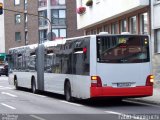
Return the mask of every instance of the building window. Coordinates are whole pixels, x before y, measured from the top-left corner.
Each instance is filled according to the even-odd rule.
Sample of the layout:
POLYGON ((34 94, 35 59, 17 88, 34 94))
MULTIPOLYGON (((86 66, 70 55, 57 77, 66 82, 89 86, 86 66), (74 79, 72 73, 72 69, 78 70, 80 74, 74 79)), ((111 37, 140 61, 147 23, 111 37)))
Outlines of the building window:
POLYGON ((47 25, 47 20, 45 18, 47 18, 47 10, 41 11, 38 14, 39 14, 39 16, 42 16, 42 17, 39 17, 39 26, 42 27, 47 25), (44 17, 44 18, 43 17, 44 17))
POLYGON ((97 33, 98 35, 101 31, 102 33, 102 27, 98 27, 100 28, 97 28, 97 33))
POLYGON ((16 32, 15 35, 15 41, 20 41, 21 39, 21 33, 20 32, 16 32))
POLYGON ((20 0, 14 0, 14 4, 16 5, 20 5, 20 0))
POLYGON ((47 5, 47 0, 41 0, 37 1, 39 2, 39 7, 46 7, 47 5))
POLYGON ((16 14, 15 17, 15 23, 17 24, 21 23, 21 15, 20 14, 16 14))
POLYGON ((146 13, 144 13, 140 15, 140 30, 141 34, 148 34, 148 14, 146 13))
POLYGON ((126 32, 127 24, 127 23, 126 19, 122 19, 124 20, 121 20, 120 24, 120 28, 121 32, 126 32))
POLYGON ((156 53, 160 53, 160 29, 157 29, 155 33, 155 51, 156 53))
POLYGON ((87 31, 86 35, 90 35, 89 34, 93 35, 97 34, 97 30, 96 29, 92 29, 89 33, 89 31, 87 31))
POLYGON ((160 0, 154 0, 156 1, 153 3, 158 4, 160 3, 160 0))
POLYGON ((40 37, 40 41, 43 42, 47 40, 47 29, 43 29, 45 30, 41 30, 39 31, 40 37))
POLYGON ((109 25, 105 25, 103 28, 103 31, 106 32, 110 33, 110 26, 109 25))
POLYGON ((118 34, 118 23, 116 22, 114 23, 112 23, 112 34, 118 34))
POLYGON ((60 37, 65 38, 66 38, 66 29, 59 29, 60 31, 60 37))
POLYGON ((56 38, 66 38, 66 29, 52 29, 52 31, 56 36, 56 38))
POLYGON ((64 25, 65 27, 66 23, 66 11, 65 10, 61 10, 53 9, 52 11, 51 9, 52 19, 51 20, 53 25, 64 25))
POLYGON ((134 16, 129 19, 130 25, 129 23, 130 31, 132 34, 136 34, 137 32, 136 33, 137 25, 136 27, 137 23, 136 25, 137 19, 136 21, 136 16, 134 16))
POLYGON ((66 4, 66 0, 50 0, 52 6, 61 5, 65 5, 66 4))
POLYGON ((91 30, 92 31, 87 31, 86 29, 85 34, 85 35, 89 35, 93 33, 90 33, 93 31, 91 30))
POLYGON ((27 10, 28 2, 28 0, 25 0, 24 5, 25 10, 27 10))

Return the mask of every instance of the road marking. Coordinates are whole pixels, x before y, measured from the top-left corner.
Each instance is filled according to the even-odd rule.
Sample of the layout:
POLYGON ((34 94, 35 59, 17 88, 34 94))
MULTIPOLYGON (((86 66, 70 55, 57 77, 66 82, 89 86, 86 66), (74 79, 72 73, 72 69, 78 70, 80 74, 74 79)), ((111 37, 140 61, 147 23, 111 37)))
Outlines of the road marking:
POLYGON ((9 108, 14 110, 15 109, 17 108, 11 106, 4 103, 1 103, 1 105, 2 105, 9 108))
POLYGON ((9 89, 14 89, 14 87, 3 87, 9 89))
POLYGON ((74 105, 79 107, 83 105, 78 104, 65 101, 61 100, 60 102, 66 103, 67 104, 74 105))
POLYGON ((39 120, 46 120, 46 119, 39 117, 35 115, 29 115, 32 117, 39 120))
POLYGON ((155 107, 156 107, 160 108, 160 106, 159 105, 155 105, 147 103, 143 103, 138 101, 127 100, 123 100, 123 101, 132 103, 144 105, 155 107))
POLYGON ((111 114, 122 115, 122 113, 111 111, 105 111, 106 113, 111 114))
POLYGON ((42 95, 36 94, 31 93, 34 95, 40 97, 44 97, 42 98, 47 97, 42 95))
POLYGON ((7 80, 0 80, 0 82, 9 81, 7 80))
POLYGON ((0 89, 15 89, 12 87, 8 87, 0 86, 0 89))
MULTIPOLYGON (((129 114, 125 114, 117 112, 111 111, 103 111, 109 114, 112 114, 119 115, 119 119, 125 119, 123 118, 130 119, 138 119, 139 120, 139 117, 135 117, 135 116, 129 114)), ((145 120, 147 120, 146 118, 145 120)))
POLYGON ((6 95, 13 97, 17 97, 17 96, 10 93, 5 92, 1 92, 1 94, 6 95))

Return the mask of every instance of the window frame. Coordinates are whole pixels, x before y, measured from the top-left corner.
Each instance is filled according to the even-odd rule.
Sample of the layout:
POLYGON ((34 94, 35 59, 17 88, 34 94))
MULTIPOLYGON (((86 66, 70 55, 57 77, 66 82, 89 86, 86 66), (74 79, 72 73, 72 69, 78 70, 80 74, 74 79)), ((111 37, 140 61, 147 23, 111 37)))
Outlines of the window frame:
POLYGON ((67 29, 65 28, 56 28, 52 29, 52 32, 56 35, 53 31, 56 30, 58 30, 58 36, 55 37, 58 38, 66 38, 67 36, 67 29), (66 30, 66 37, 61 37, 60 34, 60 30, 61 30, 64 29, 66 30))
POLYGON ((136 15, 134 16, 129 17, 129 31, 131 34, 138 34, 137 33, 137 20, 138 20, 136 15), (134 28, 132 28, 134 26, 130 24, 132 24, 131 21, 132 18, 135 18, 136 22, 135 21, 135 33, 134 33, 134 29, 133 31, 134 28))
POLYGON ((123 32, 127 32, 127 20, 126 19, 122 19, 120 22, 120 28, 121 34, 123 32))
POLYGON ((155 38, 155 44, 154 42, 155 48, 155 53, 159 54, 160 52, 160 38, 158 39, 157 35, 158 37, 158 31, 160 35, 160 28, 155 30, 155 36, 154 34, 155 38))
POLYGON ((64 0, 65 3, 64 4, 60 4, 60 1, 59 3, 60 0, 55 0, 58 2, 54 3, 51 1, 53 0, 50 0, 51 6, 65 6, 66 4, 66 0, 64 0))
POLYGON ((66 13, 66 9, 51 9, 51 21, 52 25, 59 26, 59 25, 62 26, 66 26, 66 13), (65 15, 64 14, 65 17, 60 17, 60 11, 64 11, 65 15), (64 21, 64 24, 60 24, 61 19, 62 20, 64 21), (54 18, 54 14, 53 14, 56 10, 56 15, 54 18), (54 23, 55 20, 57 20, 57 23, 54 23), (57 15, 57 13, 58 13, 58 14, 57 15))
MULTIPOLYGON (((48 23, 46 19, 39 17, 39 27, 43 27, 48 25, 48 23), (41 23, 42 23, 42 24, 41 25, 41 23)), ((48 18, 47 17, 47 10, 41 10, 43 11, 38 11, 38 15, 41 16, 48 18)))
POLYGON ((14 0, 14 4, 15 6, 19 6, 21 4, 21 0, 14 0), (15 2, 18 1, 18 3, 15 2))
POLYGON ((15 41, 21 41, 21 39, 22 35, 21 37, 21 32, 15 32, 15 41), (19 34, 20 36, 19 37, 20 39, 17 39, 17 35, 19 34))
POLYGON ((149 19, 148 21, 148 12, 143 12, 145 13, 140 14, 139 18, 140 16, 140 34, 149 34, 148 25, 149 19), (146 27, 147 31, 146 33, 145 31, 145 22, 144 17, 141 17, 145 15, 144 14, 147 14, 146 16, 147 18, 147 22, 146 20, 147 24, 147 29, 146 27), (142 20, 142 18, 143 18, 143 19, 142 20))
POLYGON ((15 24, 20 24, 21 23, 21 14, 15 14, 15 24), (18 19, 20 20, 20 22, 18 22, 18 19), (18 15, 19 17, 17 17, 18 15), (17 18, 19 18, 17 19, 17 18))

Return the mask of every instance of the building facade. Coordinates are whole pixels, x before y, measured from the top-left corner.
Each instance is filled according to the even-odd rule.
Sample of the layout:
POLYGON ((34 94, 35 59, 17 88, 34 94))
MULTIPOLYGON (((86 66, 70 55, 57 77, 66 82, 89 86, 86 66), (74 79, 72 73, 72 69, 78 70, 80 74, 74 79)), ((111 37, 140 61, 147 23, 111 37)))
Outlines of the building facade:
POLYGON ((153 56, 153 71, 155 75, 156 82, 157 87, 160 86, 160 53, 159 55, 160 51, 160 13, 159 15, 160 7, 160 0, 151 0, 151 11, 152 17, 151 22, 152 20, 151 24, 152 22, 151 26, 152 24, 152 29, 151 33, 153 53, 152 52, 153 56))
POLYGON ((39 28, 40 40, 42 41, 46 41, 49 33, 52 31, 52 38, 55 39, 73 37, 83 35, 83 31, 81 30, 77 30, 76 17, 76 1, 74 0, 39 0, 39 4, 38 10, 39 16, 43 16, 49 19, 51 21, 49 22, 43 18, 40 18, 39 21, 39 28))
POLYGON ((8 53, 8 49, 14 47, 22 46, 30 44, 34 44, 40 42, 44 42, 51 39, 51 30, 52 32, 52 38, 55 39, 61 38, 72 37, 83 35, 83 31, 81 30, 77 30, 76 11, 76 1, 74 0, 69 0, 71 1, 65 0, 3 0, 4 8, 4 13, 1 17, 1 24, 0 22, 1 28, 5 27, 3 28, 1 33, 5 33, 1 37, 3 36, 1 44, 4 47, 0 47, 4 52, 8 53))
POLYGON ((85 34, 98 34, 98 33, 103 31, 108 32, 112 34, 118 34, 122 32, 129 32, 133 34, 149 34, 150 32, 150 11, 149 0, 119 0, 114 3, 113 4, 113 0, 93 0, 93 4, 90 6, 86 6, 86 2, 90 0, 77 0, 77 6, 78 10, 80 7, 85 7, 86 11, 82 14, 77 13, 79 14, 77 16, 78 28, 81 29, 85 29, 85 34))
POLYGON ((4 0, 4 16, 5 36, 5 50, 7 54, 9 48, 21 46, 25 46, 24 45, 37 43, 38 37, 38 17, 36 16, 32 16, 34 15, 38 15, 38 11, 37 10, 38 6, 38 2, 35 0, 4 0), (34 14, 32 15, 27 15, 29 14, 27 13, 34 14))

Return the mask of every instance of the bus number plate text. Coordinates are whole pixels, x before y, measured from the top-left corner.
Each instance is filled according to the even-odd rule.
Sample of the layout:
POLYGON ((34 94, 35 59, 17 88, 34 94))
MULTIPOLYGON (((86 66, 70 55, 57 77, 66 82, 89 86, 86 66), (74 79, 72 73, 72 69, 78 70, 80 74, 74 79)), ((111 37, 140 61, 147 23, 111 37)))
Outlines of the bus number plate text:
POLYGON ((127 82, 129 83, 117 83, 117 87, 131 87, 131 83, 127 82))

